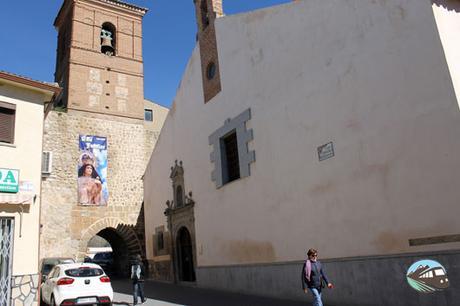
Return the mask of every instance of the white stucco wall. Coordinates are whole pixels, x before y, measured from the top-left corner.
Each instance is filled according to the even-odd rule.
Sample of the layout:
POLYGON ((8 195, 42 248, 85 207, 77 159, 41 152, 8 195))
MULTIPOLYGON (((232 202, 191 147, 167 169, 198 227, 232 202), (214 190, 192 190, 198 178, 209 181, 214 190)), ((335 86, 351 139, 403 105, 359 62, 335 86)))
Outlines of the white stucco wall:
POLYGON ((16 105, 15 130, 14 145, 0 143, 0 168, 20 169, 19 180, 32 182, 37 197, 34 203, 30 205, 24 205, 24 210, 22 222, 22 234, 20 238, 20 221, 18 205, 0 203, 0 216, 15 217, 14 233, 13 266, 12 275, 38 274, 39 233, 40 191, 41 177, 41 167, 44 111, 43 102, 51 100, 51 96, 40 92, 8 84, 0 84, 0 101, 16 105))
POLYGON ((184 162, 186 192, 193 190, 198 266, 262 262, 277 262, 303 259, 307 248, 319 248, 322 258, 330 258, 457 248, 460 244, 409 247, 407 239, 459 233, 458 214, 460 167, 457 152, 460 148, 460 116, 430 3, 418 0, 367 1, 357 0, 311 0, 293 3, 244 14, 219 18, 216 25, 222 86, 222 92, 205 105, 203 101, 199 52, 197 47, 188 64, 174 103, 169 113, 145 175, 145 201, 147 257, 152 258, 152 237, 155 226, 166 225, 165 202, 173 198, 169 174, 175 158, 184 162), (251 166, 251 175, 217 189, 210 178, 213 167, 209 157, 212 148, 208 143, 208 136, 221 126, 227 118, 233 118, 249 107, 253 115, 246 128, 253 128, 254 138, 248 148, 256 152, 256 161, 251 166), (334 142, 336 157, 322 162, 318 161, 317 146, 334 142))
POLYGON ((456 93, 458 103, 460 103, 460 59, 459 55, 460 51, 460 2, 455 0, 432 0, 433 4, 433 10, 443 47, 456 93))

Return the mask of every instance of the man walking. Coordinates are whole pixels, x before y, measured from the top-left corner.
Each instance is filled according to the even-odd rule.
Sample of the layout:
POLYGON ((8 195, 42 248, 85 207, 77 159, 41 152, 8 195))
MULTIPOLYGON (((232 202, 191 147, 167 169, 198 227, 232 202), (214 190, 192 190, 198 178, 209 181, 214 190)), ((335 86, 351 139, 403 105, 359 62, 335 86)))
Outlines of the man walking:
POLYGON ((137 305, 138 299, 138 295, 141 299, 141 304, 145 304, 146 300, 144 296, 144 268, 141 255, 138 254, 133 262, 131 266, 131 278, 133 285, 133 298, 134 300, 133 305, 137 305))
POLYGON ((302 286, 305 293, 307 293, 309 288, 314 298, 313 306, 323 306, 321 296, 322 282, 323 278, 329 289, 332 289, 333 287, 332 283, 330 283, 322 268, 321 263, 317 260, 318 256, 316 249, 310 249, 307 253, 308 258, 305 262, 303 266, 302 273, 302 286))

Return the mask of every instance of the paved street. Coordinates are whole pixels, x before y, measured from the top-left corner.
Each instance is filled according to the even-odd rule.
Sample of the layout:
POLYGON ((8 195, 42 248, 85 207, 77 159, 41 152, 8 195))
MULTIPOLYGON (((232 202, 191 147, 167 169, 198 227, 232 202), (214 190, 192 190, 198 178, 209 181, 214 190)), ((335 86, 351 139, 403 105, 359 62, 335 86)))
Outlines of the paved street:
MULTIPOLYGON (((304 306, 309 304, 307 298, 305 302, 293 301, 289 300, 275 299, 225 292, 214 290, 208 290, 199 288, 148 281, 145 284, 145 294, 148 299, 146 306, 164 306, 171 305, 204 306, 296 306, 304 306)), ((115 293, 114 302, 127 302, 132 303, 132 290, 130 280, 115 280, 111 281, 115 293)), ((126 303, 121 305, 127 305, 126 303)))

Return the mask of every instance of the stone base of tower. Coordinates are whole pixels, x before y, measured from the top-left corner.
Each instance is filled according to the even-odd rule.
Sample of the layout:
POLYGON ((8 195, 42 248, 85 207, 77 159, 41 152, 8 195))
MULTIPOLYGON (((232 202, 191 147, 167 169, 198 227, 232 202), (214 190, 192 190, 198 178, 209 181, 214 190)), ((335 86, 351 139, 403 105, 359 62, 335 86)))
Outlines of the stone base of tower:
POLYGON ((133 119, 68 110, 68 112, 51 112, 46 119, 44 133, 44 151, 52 151, 52 170, 49 176, 43 178, 42 187, 41 234, 41 246, 40 257, 72 257, 80 260, 84 258, 88 241, 95 235, 101 236, 119 248, 126 248, 125 253, 117 255, 122 263, 126 263, 134 253, 145 254, 143 233, 144 229, 142 206, 143 200, 143 188, 142 179, 146 163, 154 144, 151 133, 145 130, 143 120, 133 119), (79 135, 93 135, 107 138, 107 180, 109 196, 107 206, 82 206, 78 204, 77 173, 78 161, 81 153, 79 149, 79 135))

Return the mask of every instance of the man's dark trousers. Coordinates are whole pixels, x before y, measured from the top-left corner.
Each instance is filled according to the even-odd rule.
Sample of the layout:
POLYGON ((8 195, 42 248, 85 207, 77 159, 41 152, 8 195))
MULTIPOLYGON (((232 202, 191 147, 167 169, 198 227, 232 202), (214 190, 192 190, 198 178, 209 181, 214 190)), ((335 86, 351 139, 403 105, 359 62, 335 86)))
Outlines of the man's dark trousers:
POLYGON ((141 303, 143 303, 145 301, 144 294, 144 282, 135 281, 134 283, 133 281, 133 301, 134 299, 133 305, 137 305, 138 297, 142 298, 141 299, 141 303))

